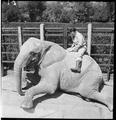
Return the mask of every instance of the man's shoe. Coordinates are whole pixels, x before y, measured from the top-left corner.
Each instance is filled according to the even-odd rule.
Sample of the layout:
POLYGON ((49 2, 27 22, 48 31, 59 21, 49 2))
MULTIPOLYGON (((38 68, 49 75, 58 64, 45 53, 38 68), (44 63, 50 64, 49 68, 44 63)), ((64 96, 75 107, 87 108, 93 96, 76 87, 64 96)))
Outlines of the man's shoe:
POLYGON ((75 68, 71 68, 72 71, 80 73, 81 71, 82 61, 81 60, 77 60, 76 63, 76 67, 75 68))

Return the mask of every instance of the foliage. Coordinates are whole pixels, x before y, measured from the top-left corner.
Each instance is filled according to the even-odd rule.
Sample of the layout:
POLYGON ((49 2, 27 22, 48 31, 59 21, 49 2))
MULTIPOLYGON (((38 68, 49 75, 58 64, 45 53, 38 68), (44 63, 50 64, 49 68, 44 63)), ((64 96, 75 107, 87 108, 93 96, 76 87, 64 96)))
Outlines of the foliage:
POLYGON ((102 22, 108 21, 109 17, 107 6, 107 4, 106 3, 102 3, 99 5, 94 6, 94 15, 91 17, 93 17, 93 21, 102 22))
POLYGON ((25 22, 23 21, 34 22, 61 22, 66 23, 91 22, 91 21, 98 22, 103 22, 114 21, 115 15, 115 6, 114 2, 81 2, 57 1, 23 1, 22 5, 21 3, 20 5, 18 4, 22 2, 21 1, 17 1, 17 6, 13 5, 14 4, 7 5, 7 3, 6 2, 2 2, 2 21, 9 21, 7 22, 16 21, 20 21, 25 22))
POLYGON ((48 6, 44 12, 43 11, 43 16, 42 17, 43 21, 48 22, 60 22, 61 17, 62 13, 62 9, 63 9, 61 5, 59 4, 53 4, 52 6, 48 6))
POLYGON ((91 2, 57 2, 53 3, 50 3, 52 4, 47 6, 45 11, 43 13, 43 21, 52 22, 61 22, 72 23, 77 22, 75 23, 80 22, 88 22, 92 21, 101 22, 108 22, 109 20, 112 21, 114 13, 114 8, 113 3, 109 2, 110 3, 106 2, 93 2, 95 3, 91 2), (112 19, 111 16, 111 12, 112 14, 112 19), (112 7, 113 5, 113 9, 112 7))
POLYGON ((71 5, 69 2, 65 2, 61 4, 61 2, 56 2, 52 5, 47 6, 46 10, 43 12, 43 21, 52 22, 59 22, 70 23, 68 22, 72 23, 76 21, 78 21, 79 15, 81 16, 81 14, 85 15, 83 13, 85 12, 84 7, 82 9, 82 5, 79 9, 80 4, 83 4, 80 2, 76 3, 71 5))
POLYGON ((18 7, 12 4, 9 4, 9 5, 5 2, 3 2, 2 5, 2 21, 5 22, 18 22, 19 20, 21 15, 19 10, 18 7))
POLYGON ((45 6, 44 2, 40 1, 29 1, 27 6, 29 14, 29 15, 31 22, 40 21, 41 19, 42 14, 46 7, 45 6))

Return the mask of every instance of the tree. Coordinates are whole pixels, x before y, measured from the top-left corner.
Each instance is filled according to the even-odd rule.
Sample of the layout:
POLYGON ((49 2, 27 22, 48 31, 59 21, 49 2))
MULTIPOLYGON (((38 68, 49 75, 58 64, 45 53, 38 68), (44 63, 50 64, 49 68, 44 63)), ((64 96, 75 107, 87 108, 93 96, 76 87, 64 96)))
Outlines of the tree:
POLYGON ((65 10, 63 10, 62 13, 61 17, 60 22, 66 23, 70 23, 71 21, 71 17, 68 17, 72 15, 71 12, 69 12, 65 10))
POLYGON ((92 17, 93 17, 93 21, 100 22, 108 22, 109 20, 109 12, 108 14, 109 8, 108 10, 107 3, 105 2, 96 2, 92 5, 94 13, 92 17))
POLYGON ((30 18, 31 22, 40 21, 41 21, 42 14, 46 7, 45 4, 45 2, 41 1, 29 1, 27 6, 30 18))
POLYGON ((52 2, 50 5, 50 2, 46 9, 43 13, 43 19, 44 21, 55 22, 63 22, 67 23, 71 22, 74 23, 74 21, 78 20, 79 17, 82 16, 81 14, 83 14, 84 17, 83 11, 84 12, 85 12, 84 9, 84 7, 82 8, 83 3, 80 8, 80 5, 82 3, 80 2, 60 2, 56 1, 58 2, 52 2), (81 3, 79 5, 78 3, 79 3, 81 3), (84 10, 79 10, 82 9, 84 10))
POLYGON ((22 3, 22 1, 17 1, 17 5, 16 6, 12 4, 8 5, 7 2, 3 1, 5 2, 2 1, 2 21, 7 21, 11 22, 16 21, 16 22, 20 20, 20 21, 24 22, 23 21, 35 22, 38 21, 38 22, 42 21, 47 22, 64 22, 68 23, 83 22, 89 22, 93 21, 98 22, 103 22, 114 21, 115 15, 115 6, 114 2, 76 2, 52 1, 27 1, 22 3))
POLYGON ((7 12, 7 20, 10 22, 18 22, 20 18, 21 15, 19 9, 18 10, 17 6, 11 4, 10 6, 9 4, 9 10, 7 12))
POLYGON ((107 2, 107 8, 109 17, 109 21, 114 21, 115 15, 115 2, 107 2))
POLYGON ((20 19, 20 15, 21 15, 19 10, 17 6, 16 6, 11 3, 9 5, 5 2, 3 2, 2 5, 2 22, 16 22, 20 19))
POLYGON ((2 2, 2 22, 7 22, 7 11, 9 7, 7 3, 6 2, 2 2))
POLYGON ((57 2, 53 3, 52 5, 47 6, 46 10, 43 12, 43 16, 42 17, 44 21, 55 22, 60 22, 60 21, 62 14, 62 9, 63 9, 61 5, 60 6, 59 2, 55 3, 57 2))

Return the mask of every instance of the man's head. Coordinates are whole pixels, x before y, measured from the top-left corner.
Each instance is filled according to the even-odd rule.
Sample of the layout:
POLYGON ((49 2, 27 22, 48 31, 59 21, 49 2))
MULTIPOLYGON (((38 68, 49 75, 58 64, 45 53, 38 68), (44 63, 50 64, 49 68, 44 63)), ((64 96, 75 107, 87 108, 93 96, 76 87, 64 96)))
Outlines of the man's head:
POLYGON ((72 28, 70 31, 70 33, 72 40, 73 40, 76 34, 76 30, 77 32, 76 28, 72 28))

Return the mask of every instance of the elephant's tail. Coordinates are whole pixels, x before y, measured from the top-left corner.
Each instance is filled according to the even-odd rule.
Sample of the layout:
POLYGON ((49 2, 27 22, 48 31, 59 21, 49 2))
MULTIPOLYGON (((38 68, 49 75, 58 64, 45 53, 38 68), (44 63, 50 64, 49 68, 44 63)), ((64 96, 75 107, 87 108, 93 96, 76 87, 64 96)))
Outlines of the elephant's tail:
POLYGON ((112 88, 113 84, 114 83, 107 81, 106 81, 105 80, 104 85, 111 86, 112 88))
POLYGON ((102 89, 104 85, 108 86, 112 86, 114 85, 110 82, 106 80, 102 77, 102 79, 100 89, 102 89))
POLYGON ((113 82, 111 81, 107 81, 109 80, 105 79, 102 77, 103 84, 107 86, 113 86, 113 82))
POLYGON ((102 90, 105 84, 105 82, 102 76, 101 79, 101 80, 99 88, 99 92, 102 90))

